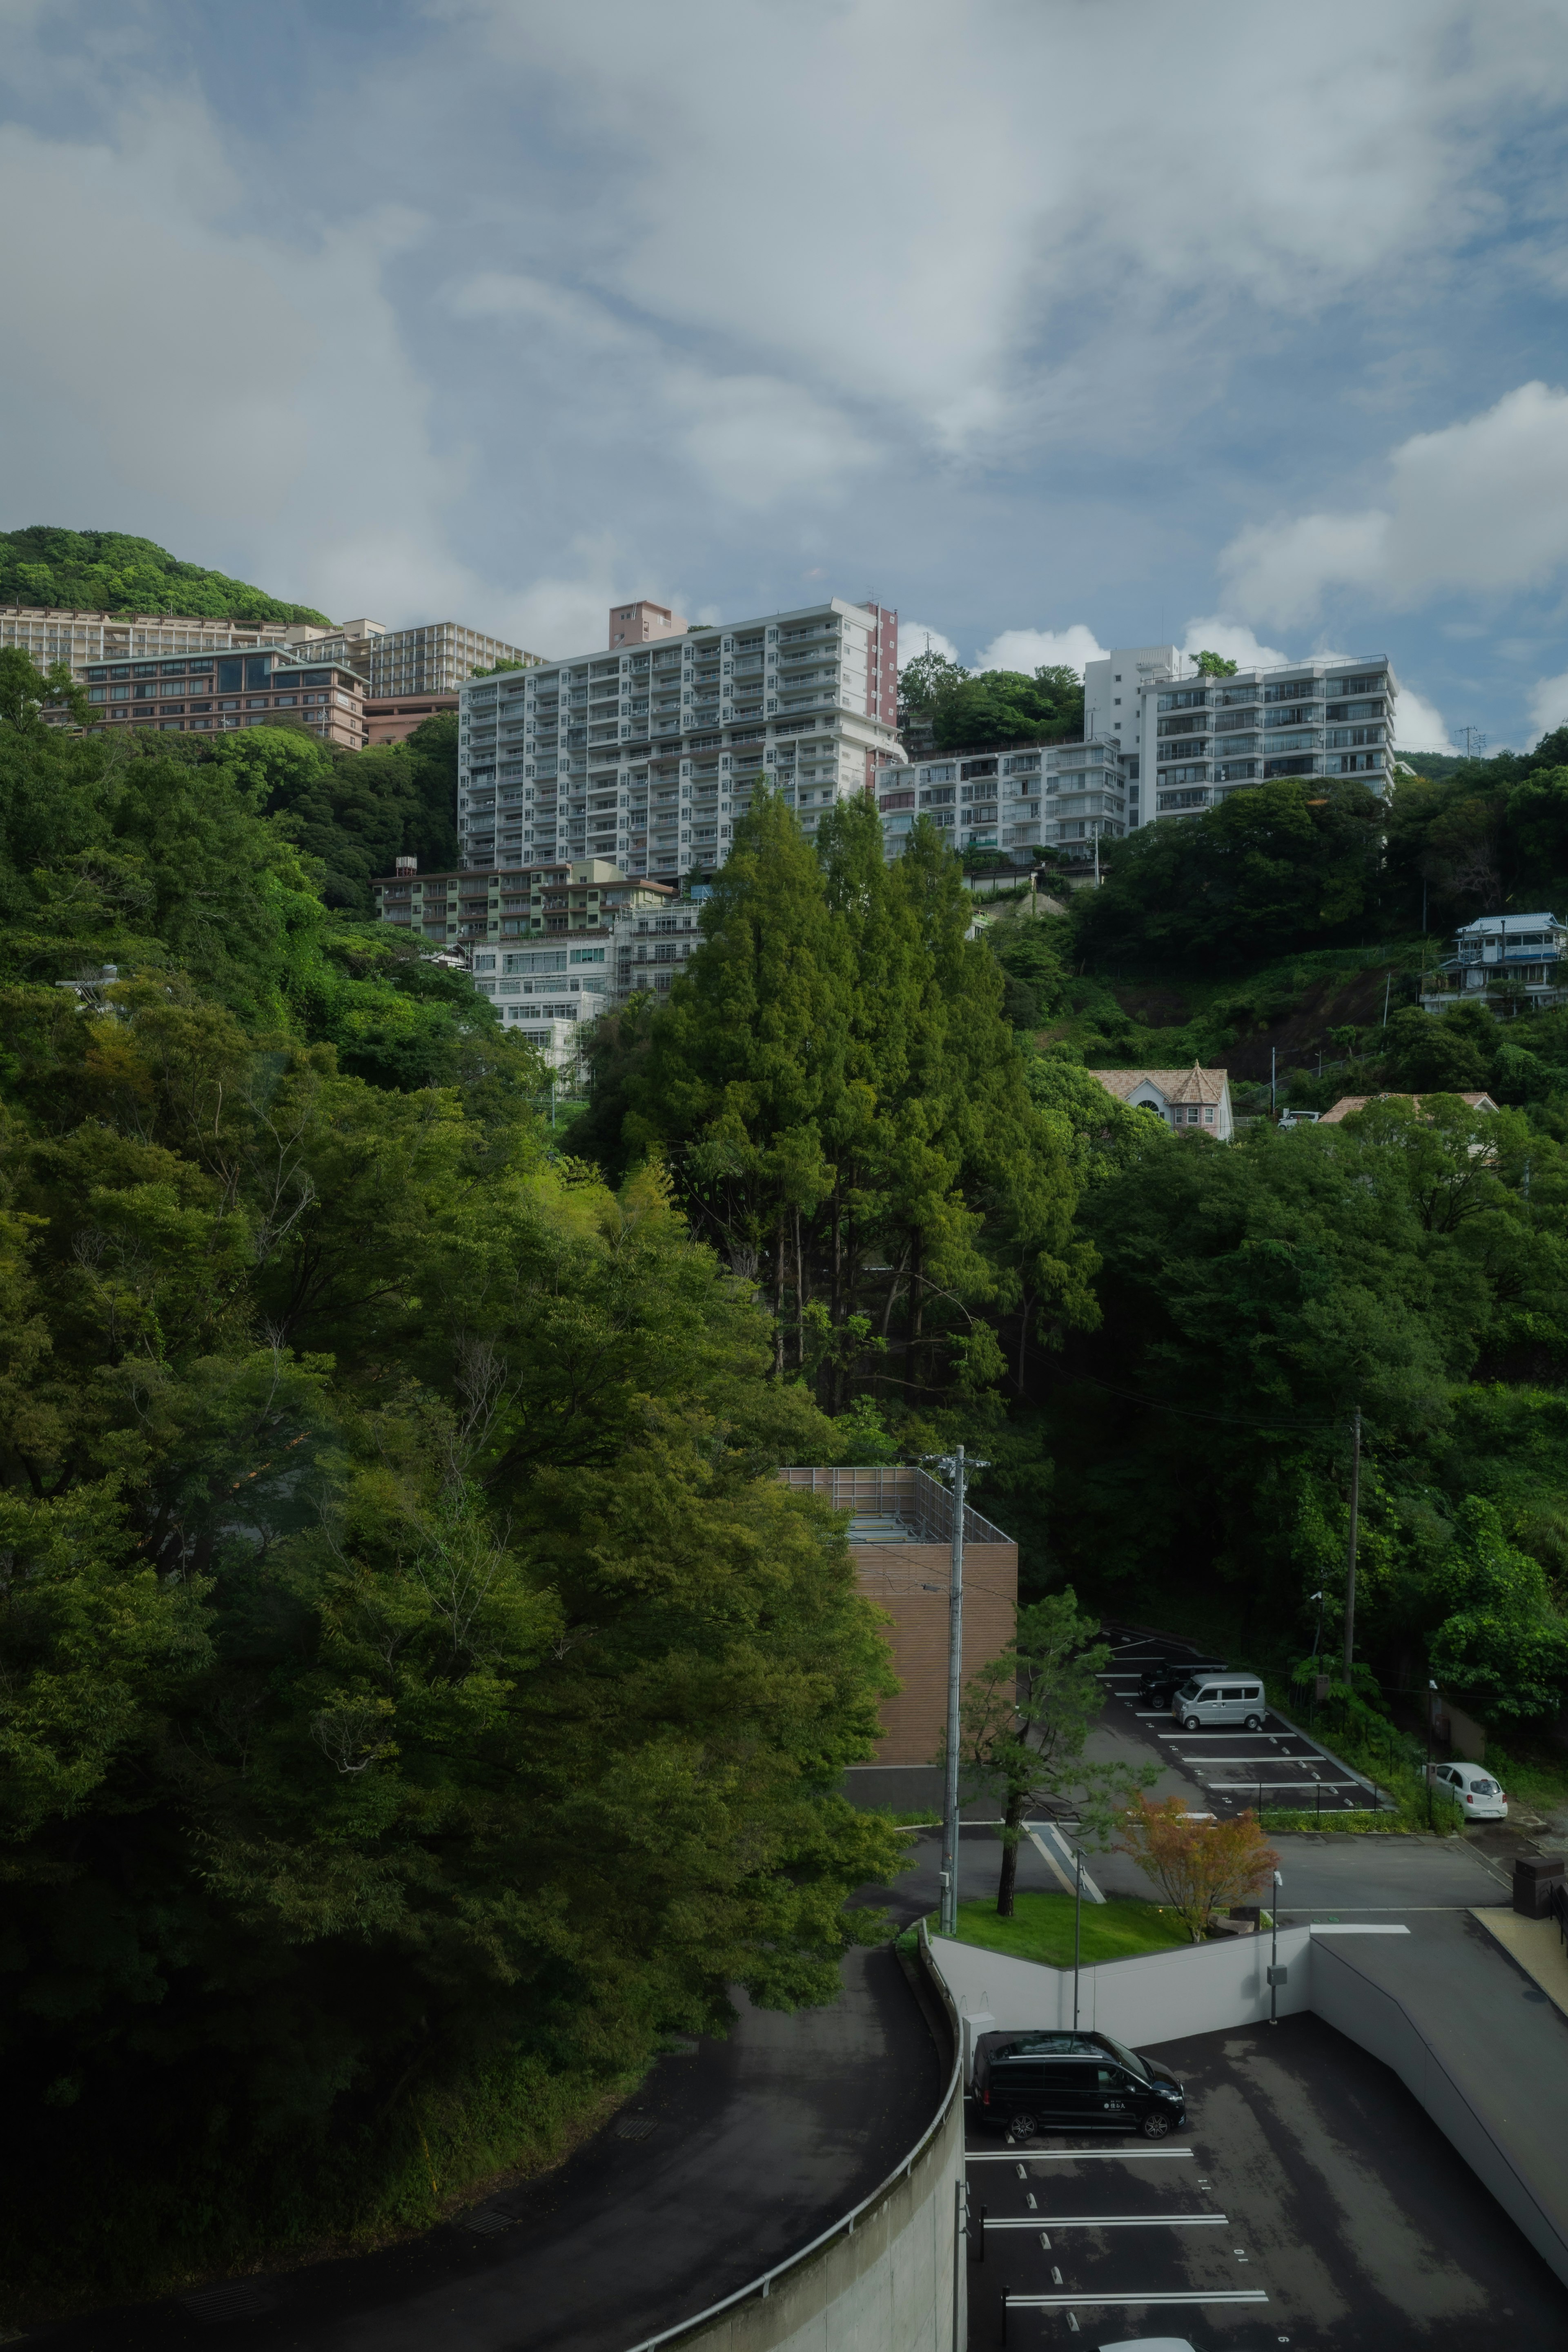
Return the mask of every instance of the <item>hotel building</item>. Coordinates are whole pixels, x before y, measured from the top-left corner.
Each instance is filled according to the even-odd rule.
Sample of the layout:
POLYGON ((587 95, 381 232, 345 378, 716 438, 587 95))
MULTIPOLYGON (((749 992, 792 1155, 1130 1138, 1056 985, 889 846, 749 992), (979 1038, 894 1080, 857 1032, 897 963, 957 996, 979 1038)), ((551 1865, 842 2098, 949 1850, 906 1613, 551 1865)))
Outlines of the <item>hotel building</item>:
POLYGON ((321 740, 345 750, 358 751, 366 741, 363 679, 352 668, 328 662, 307 663, 285 652, 218 650, 177 657, 89 664, 81 671, 90 703, 101 706, 104 724, 206 734, 279 723, 301 727, 321 740))
POLYGON ((759 778, 780 788, 810 835, 825 809, 847 793, 872 789, 884 764, 897 757, 897 614, 834 599, 811 607, 642 640, 636 633, 648 616, 677 617, 631 602, 611 608, 609 632, 631 642, 510 677, 466 681, 460 688, 458 835, 464 866, 599 857, 672 883, 710 873, 727 856, 735 818, 759 778))

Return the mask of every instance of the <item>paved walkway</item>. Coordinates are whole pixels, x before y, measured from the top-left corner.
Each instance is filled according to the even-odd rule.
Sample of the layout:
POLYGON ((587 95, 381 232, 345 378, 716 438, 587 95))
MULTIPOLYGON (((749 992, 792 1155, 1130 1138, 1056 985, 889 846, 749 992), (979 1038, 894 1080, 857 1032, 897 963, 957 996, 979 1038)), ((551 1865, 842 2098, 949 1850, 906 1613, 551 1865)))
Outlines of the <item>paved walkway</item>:
POLYGON ((310 2266, 271 2282, 279 2306, 252 2317, 203 2325, 174 2303, 111 2311, 29 2336, 58 2352, 172 2352, 244 2346, 247 2352, 616 2352, 706 2307, 805 2244, 881 2182, 928 2126, 946 2085, 947 2070, 894 1954, 886 1947, 848 1956, 844 1995, 830 2008, 786 2015, 745 2008, 731 2040, 660 2062, 621 2120, 652 2126, 643 2138, 604 2132, 555 2174, 486 2200, 505 2225, 489 2235, 450 2225, 381 2254, 310 2266))

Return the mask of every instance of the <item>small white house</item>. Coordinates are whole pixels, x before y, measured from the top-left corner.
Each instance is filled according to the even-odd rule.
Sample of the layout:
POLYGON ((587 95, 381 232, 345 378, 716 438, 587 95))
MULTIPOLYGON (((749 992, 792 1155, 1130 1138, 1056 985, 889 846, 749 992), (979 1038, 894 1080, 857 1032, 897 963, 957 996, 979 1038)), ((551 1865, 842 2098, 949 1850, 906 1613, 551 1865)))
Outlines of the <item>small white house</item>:
POLYGON ((1091 1073, 1112 1094, 1131 1107, 1151 1108, 1174 1129, 1198 1130, 1216 1140, 1229 1140, 1233 1133, 1233 1117, 1226 1069, 1202 1069, 1195 1061, 1191 1070, 1173 1069, 1096 1070, 1091 1073))

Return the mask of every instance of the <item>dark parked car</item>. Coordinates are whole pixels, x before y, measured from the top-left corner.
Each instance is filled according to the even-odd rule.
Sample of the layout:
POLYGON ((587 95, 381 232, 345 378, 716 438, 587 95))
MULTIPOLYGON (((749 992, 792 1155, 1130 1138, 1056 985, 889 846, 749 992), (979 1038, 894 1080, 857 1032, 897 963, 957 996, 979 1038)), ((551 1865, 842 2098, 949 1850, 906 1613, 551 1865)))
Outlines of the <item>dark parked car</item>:
POLYGON ((1160 2139, 1185 2120, 1184 2090, 1179 2080, 1159 2062, 1145 2058, 1104 2033, 991 2032, 978 2038, 974 2052, 973 2092, 982 2122, 1026 2138, 1037 2131, 1109 2129, 1160 2139))
POLYGON ((1160 1661, 1144 1667, 1140 1681, 1141 1703, 1144 1707, 1163 1712, 1170 1708, 1176 1693, 1194 1674, 1226 1671, 1226 1662, 1204 1655, 1160 1661))

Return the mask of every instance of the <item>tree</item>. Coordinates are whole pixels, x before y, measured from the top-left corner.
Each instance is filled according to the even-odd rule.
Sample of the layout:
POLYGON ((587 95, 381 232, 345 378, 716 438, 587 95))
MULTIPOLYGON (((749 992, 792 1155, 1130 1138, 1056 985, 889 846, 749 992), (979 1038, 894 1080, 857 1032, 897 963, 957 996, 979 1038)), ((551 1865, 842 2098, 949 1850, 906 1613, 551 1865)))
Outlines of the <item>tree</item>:
POLYGON ((1083 686, 1077 673, 1067 667, 1046 666, 1031 676, 1005 671, 986 671, 955 683, 936 700, 931 714, 937 749, 999 749, 1020 742, 1075 740, 1082 736, 1084 719, 1083 686))
POLYGON ((1204 650, 1195 656, 1195 667, 1199 675, 1211 677, 1231 677, 1237 674, 1238 665, 1236 660, 1227 658, 1213 651, 1204 650))
POLYGON ((244 583, 174 557, 149 540, 119 532, 72 530, 39 525, 0 533, 0 603, 126 613, 174 614, 233 619, 247 625, 263 622, 304 622, 331 628, 327 616, 305 605, 280 601, 244 583))
POLYGON ((902 666, 899 680, 900 698, 913 714, 921 717, 931 717, 943 701, 971 677, 970 672, 946 656, 929 648, 902 666))
POLYGON ((1490 1715, 1507 1719, 1541 1717, 1560 1710, 1568 1684, 1568 1623, 1555 1608, 1541 1562, 1509 1541, 1496 1507, 1471 1496, 1458 1509, 1454 1538, 1434 1579, 1434 1597, 1450 1612, 1428 1637, 1428 1664, 1437 1680, 1475 1698, 1490 1715))
POLYGON ((40 672, 22 647, 0 647, 0 721, 16 732, 37 729, 42 724, 41 712, 46 706, 67 709, 79 726, 93 723, 99 717, 67 663, 58 661, 40 672))
POLYGON ((1153 1768, 1092 1762, 1083 1755, 1089 1731, 1103 1709, 1104 1693, 1098 1677, 1110 1660, 1110 1646, 1099 1639, 1099 1618, 1079 1612, 1071 1588, 1020 1610, 1014 1643, 973 1676, 964 1692, 961 1714, 960 1772, 964 1802, 984 1796, 1002 1808, 999 1835, 1002 1852, 996 1906, 1000 1916, 1014 1916, 1018 1843, 1030 1808, 1074 1801, 1080 1839, 1102 1834, 1134 1788, 1155 1778, 1153 1768))
POLYGON ((1237 1904, 1266 1886, 1279 1865, 1279 1853, 1265 1843, 1255 1814, 1249 1810, 1230 1820, 1202 1819, 1190 1815, 1179 1795, 1157 1801, 1142 1795, 1119 1817, 1120 1849, 1131 1856, 1183 1921, 1194 1944, 1201 1942, 1211 1919, 1220 1906, 1237 1904))

